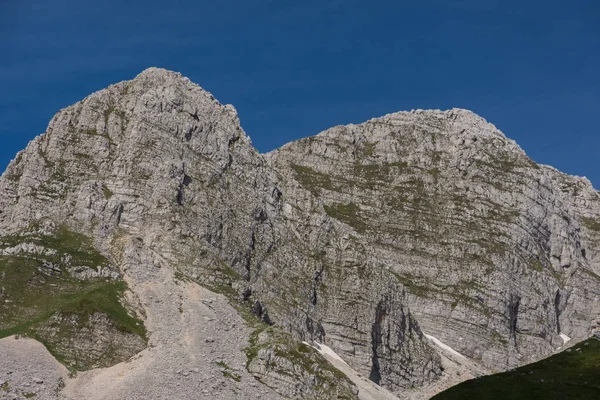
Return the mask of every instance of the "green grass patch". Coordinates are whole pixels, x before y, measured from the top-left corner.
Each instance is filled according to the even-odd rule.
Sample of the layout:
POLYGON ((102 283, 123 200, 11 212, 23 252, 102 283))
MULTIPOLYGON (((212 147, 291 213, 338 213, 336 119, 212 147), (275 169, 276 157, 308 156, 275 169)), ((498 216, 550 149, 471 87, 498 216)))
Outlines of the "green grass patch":
POLYGON ((364 233, 368 227, 364 218, 360 214, 360 209, 356 204, 352 203, 345 204, 339 203, 334 203, 331 205, 324 205, 325 212, 331 217, 345 223, 355 229, 359 233, 364 233))
POLYGON ((599 220, 592 218, 582 217, 581 220, 582 224, 587 228, 594 231, 599 232, 600 232, 600 220, 599 220))
POLYGON ((267 363, 266 368, 275 370, 278 374, 285 375, 298 379, 298 370, 303 370, 307 376, 314 376, 315 382, 315 388, 317 392, 328 396, 323 398, 354 398, 351 394, 339 389, 341 381, 346 381, 350 386, 351 384, 346 375, 334 367, 313 348, 294 339, 291 334, 283 332, 276 327, 271 326, 255 332, 252 336, 250 346, 245 350, 248 357, 248 366, 256 358, 261 349, 271 349, 274 355, 287 360, 292 363, 294 369, 285 369, 286 363, 267 363))
POLYGON ((374 151, 377 144, 378 143, 365 142, 364 145, 364 150, 363 152, 364 156, 369 157, 373 156, 374 155, 374 151))
POLYGON ((103 136, 99 134, 95 128, 91 128, 89 129, 82 129, 81 132, 83 134, 94 136, 103 136))
POLYGON ((309 167, 299 165, 295 164, 290 165, 294 171, 296 180, 306 189, 310 191, 314 194, 319 194, 321 188, 330 190, 334 190, 333 183, 330 176, 326 174, 317 171, 309 167))
POLYGON ((529 266, 531 266, 535 271, 539 273, 543 272, 544 268, 544 263, 543 265, 542 261, 536 258, 530 258, 528 261, 529 266))
POLYGON ((449 389, 432 398, 436 400, 459 400, 470 399, 493 400, 522 400, 539 399, 552 400, 575 399, 587 400, 600 398, 600 341, 595 339, 589 339, 573 347, 539 362, 528 365, 506 372, 467 381, 449 389))
POLYGON ((102 312, 108 315, 114 320, 121 331, 134 333, 144 338, 147 334, 142 323, 128 312, 119 301, 127 287, 124 281, 97 280, 93 281, 78 281, 64 275, 52 276, 40 276, 39 263, 35 260, 25 260, 16 258, 0 257, 0 273, 4 278, 2 282, 3 288, 3 298, 8 299, 8 303, 0 304, 0 314, 2 321, 0 325, 0 338, 16 334, 27 334, 32 332, 32 326, 44 321, 57 312, 76 314, 86 318, 95 312, 102 312))
POLYGON ((400 274, 390 271, 396 278, 406 289, 412 295, 423 298, 436 298, 439 300, 450 300, 451 307, 454 309, 460 304, 479 311, 485 315, 489 315, 490 311, 487 306, 478 301, 476 296, 484 291, 482 286, 477 282, 473 280, 461 280, 455 284, 447 285, 442 285, 434 283, 428 278, 410 274, 400 274))
POLYGON ((0 237, 0 248, 12 247, 22 243, 31 243, 56 251, 56 255, 33 255, 27 254, 24 256, 25 260, 34 259, 38 261, 43 260, 60 264, 65 262, 68 257, 70 265, 86 266, 97 270, 100 266, 108 265, 110 261, 94 248, 91 238, 70 230, 65 226, 59 226, 53 235, 43 235, 36 232, 40 227, 36 225, 32 225, 28 230, 15 235, 0 237))
POLYGON ((299 182, 301 186, 308 190, 315 195, 320 195, 322 190, 341 192, 345 192, 352 189, 369 190, 373 190, 385 184, 390 184, 394 176, 405 173, 408 168, 408 164, 403 162, 376 164, 365 164, 358 161, 351 165, 347 172, 337 175, 333 175, 320 172, 308 167, 295 164, 291 164, 290 166, 294 172, 295 179, 299 182))
POLYGON ((352 172, 356 177, 361 178, 365 181, 364 183, 355 185, 362 186, 366 186, 373 189, 375 182, 383 182, 387 183, 391 182, 394 175, 405 173, 408 167, 408 164, 404 162, 387 163, 379 164, 364 164, 360 162, 356 162, 353 166, 352 172))
MULTIPOLYGON (((125 281, 101 279, 79 280, 72 277, 66 270, 66 265, 83 266, 96 269, 100 266, 109 266, 109 261, 93 247, 91 239, 69 230, 61 225, 53 235, 47 236, 35 233, 35 229, 16 235, 0 238, 0 247, 9 247, 22 243, 33 243, 56 252, 52 255, 21 253, 9 256, 0 256, 0 276, 2 277, 0 295, 0 338, 15 335, 21 335, 41 339, 36 330, 43 326, 55 313, 76 314, 81 322, 86 322, 91 315, 97 312, 105 313, 112 320, 119 331, 135 334, 146 340, 147 334, 143 323, 123 306, 120 300, 127 289, 125 281)), ((67 365, 72 364, 54 348, 52 344, 41 340, 56 358, 67 365)), ((64 333, 69 336, 72 331, 64 333)))
POLYGON ((389 181, 389 177, 391 168, 389 164, 377 165, 379 164, 363 164, 358 162, 353 165, 353 172, 356 176, 364 179, 369 182, 376 181, 381 181, 385 182, 389 181))
POLYGON ((499 254, 501 255, 507 253, 507 246, 503 243, 495 239, 489 240, 483 237, 480 237, 475 239, 469 239, 467 242, 476 244, 486 251, 486 253, 493 254, 499 254))
POLYGON ((432 168, 427 171, 434 179, 437 179, 439 177, 440 173, 440 169, 436 167, 434 168, 432 168))
POLYGON ((105 185, 103 185, 102 188, 103 193, 106 200, 108 200, 115 194, 105 185))

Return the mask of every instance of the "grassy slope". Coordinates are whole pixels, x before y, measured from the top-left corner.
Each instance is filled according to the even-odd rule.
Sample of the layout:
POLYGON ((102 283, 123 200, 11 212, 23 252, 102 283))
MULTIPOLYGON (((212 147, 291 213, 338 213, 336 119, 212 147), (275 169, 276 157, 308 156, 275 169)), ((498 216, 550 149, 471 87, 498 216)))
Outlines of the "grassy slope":
POLYGON ((505 400, 511 399, 520 400, 542 399, 546 400, 581 399, 600 399, 600 341, 595 339, 589 339, 567 350, 536 363, 524 366, 508 372, 479 378, 468 381, 451 388, 432 398, 436 400, 473 399, 492 400, 496 399, 505 400))
MULTIPOLYGON (((143 323, 129 313, 119 301, 127 287, 124 281, 118 280, 95 279, 82 281, 72 278, 62 267, 68 258, 70 264, 76 266, 84 266, 94 269, 109 265, 109 261, 94 248, 90 239, 61 227, 52 237, 29 232, 18 235, 0 238, 0 248, 7 248, 23 242, 37 244, 47 249, 56 250, 57 255, 40 255, 22 254, 7 256, 0 256, 0 338, 18 334, 40 339, 36 332, 36 327, 44 323, 55 313, 76 314, 85 319, 95 312, 105 313, 114 321, 119 330, 136 334, 145 339, 146 335, 143 323), (61 266, 61 271, 52 271, 42 266, 49 262, 61 266)), ((59 361, 69 364, 50 343, 44 343, 50 352, 54 354, 59 361)))

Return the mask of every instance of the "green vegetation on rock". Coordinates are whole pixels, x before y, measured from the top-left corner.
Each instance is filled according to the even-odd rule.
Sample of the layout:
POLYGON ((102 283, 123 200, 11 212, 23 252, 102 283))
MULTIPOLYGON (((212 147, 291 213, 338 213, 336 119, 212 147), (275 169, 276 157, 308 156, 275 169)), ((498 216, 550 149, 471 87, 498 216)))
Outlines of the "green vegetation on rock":
POLYGON ((29 229, 18 234, 14 235, 0 237, 0 249, 4 249, 16 246, 25 243, 39 246, 50 251, 43 254, 39 253, 35 254, 27 253, 22 256, 16 255, 11 257, 16 258, 20 258, 25 261, 30 260, 44 261, 59 263, 64 263, 67 257, 71 265, 84 266, 97 270, 99 267, 109 265, 108 259, 95 249, 91 238, 69 230, 66 226, 62 225, 57 228, 54 233, 50 235, 38 233, 39 225, 32 225, 29 229))
POLYGON ((108 200, 115 194, 106 186, 104 184, 102 188, 104 196, 106 200, 108 200))
MULTIPOLYGON (((283 332, 278 326, 271 326, 253 313, 252 302, 242 301, 239 294, 234 287, 234 283, 243 280, 242 276, 232 268, 223 263, 217 267, 207 269, 208 274, 201 277, 195 281, 210 290, 224 295, 244 320, 247 326, 252 329, 247 346, 244 350, 247 358, 246 369, 265 385, 269 386, 269 381, 271 374, 282 375, 303 382, 309 377, 314 380, 312 388, 315 399, 352 399, 357 398, 350 388, 354 386, 345 375, 330 364, 313 348, 297 340, 289 333, 283 332), (270 351, 275 357, 266 361, 263 358, 265 351, 270 351)), ((240 377, 236 374, 224 363, 217 363, 224 369, 223 375, 238 382, 240 377)), ((178 280, 190 280, 183 273, 179 272, 175 274, 178 280)), ((277 391, 282 388, 273 382, 272 388, 277 391)))
MULTIPOLYGON (((64 342, 75 336, 84 326, 90 328, 88 321, 96 313, 106 316, 116 332, 136 335, 145 343, 146 333, 143 323, 123 306, 121 300, 128 287, 123 280, 102 278, 76 279, 67 269, 98 271, 100 267, 109 267, 109 261, 93 247, 91 239, 61 226, 51 236, 37 232, 38 227, 34 226, 19 234, 0 238, 0 249, 11 251, 10 255, 0 255, 0 275, 2 279, 0 296, 0 338, 15 335, 32 337, 42 342, 57 359, 72 369, 85 369, 94 365, 97 360, 91 354, 87 360, 73 359, 69 350, 64 348, 64 342), (13 251, 18 246, 29 251, 13 251), (55 321, 72 321, 67 324, 55 321), (52 335, 47 334, 50 328, 52 335)), ((104 353, 100 358, 108 356, 104 353)))
POLYGON ((591 218, 584 217, 580 220, 582 220, 582 224, 589 229, 598 232, 600 232, 600 220, 598 220, 591 218))
POLYGON ((223 376, 227 377, 234 380, 234 381, 239 382, 241 381, 241 376, 234 372, 228 364, 224 362, 220 361, 215 364, 222 368, 222 370, 223 376))
POLYGON ((347 224, 353 228, 359 233, 364 233, 367 228, 366 222, 360 214, 360 209, 356 204, 352 203, 345 204, 337 203, 330 205, 324 205, 324 210, 329 216, 347 224))
POLYGON ((250 344, 246 350, 248 361, 248 370, 252 373, 254 365, 258 366, 257 370, 261 371, 258 378, 269 387, 269 382, 260 376, 267 377, 272 374, 284 376, 303 382, 310 377, 313 381, 312 389, 313 393, 309 398, 322 399, 336 398, 341 399, 353 399, 357 396, 350 390, 353 385, 346 376, 327 361, 313 348, 294 339, 291 334, 283 332, 276 327, 264 327, 264 329, 255 330, 251 338, 250 344), (266 353, 272 354, 263 358, 266 353))
POLYGON ((296 178, 301 185, 305 188, 310 191, 314 194, 318 194, 321 188, 332 190, 334 189, 333 186, 332 181, 330 176, 317 171, 309 167, 294 164, 290 167, 294 170, 296 178))

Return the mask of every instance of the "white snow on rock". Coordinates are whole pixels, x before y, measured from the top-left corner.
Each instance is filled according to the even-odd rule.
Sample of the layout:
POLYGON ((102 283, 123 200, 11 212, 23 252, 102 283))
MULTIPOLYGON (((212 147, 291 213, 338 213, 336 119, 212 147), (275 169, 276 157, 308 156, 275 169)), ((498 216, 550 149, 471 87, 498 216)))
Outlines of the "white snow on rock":
POLYGON ((560 333, 560 336, 564 343, 564 344, 568 343, 571 339, 570 337, 562 333, 560 333))
POLYGON ((455 350, 449 346, 445 344, 436 338, 430 335, 424 334, 425 337, 433 342, 434 342, 434 344, 443 349, 461 358, 466 359, 466 357, 455 350))
POLYGON ((329 347, 323 344, 319 343, 315 341, 316 347, 319 352, 324 355, 328 355, 337 360, 345 364, 347 364, 342 358, 329 347))
POLYGON ((358 395, 360 400, 399 400, 399 398, 391 392, 386 389, 363 377, 359 373, 353 369, 336 353, 326 345, 316 342, 312 345, 306 342, 302 342, 305 344, 312 347, 316 350, 329 362, 336 368, 347 376, 358 388, 358 395))

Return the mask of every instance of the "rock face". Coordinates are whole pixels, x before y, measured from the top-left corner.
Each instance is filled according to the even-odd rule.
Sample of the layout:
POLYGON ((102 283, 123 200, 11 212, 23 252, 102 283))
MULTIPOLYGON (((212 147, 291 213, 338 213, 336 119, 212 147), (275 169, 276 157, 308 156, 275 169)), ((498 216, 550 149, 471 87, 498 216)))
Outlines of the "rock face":
MULTIPOLYGON (((198 353, 217 358, 210 346, 200 332, 203 316, 196 316, 187 304, 197 295, 178 286, 189 280, 207 286, 236 300, 238 294, 245 298, 239 312, 252 309, 259 318, 248 316, 249 325, 259 332, 272 322, 266 307, 252 293, 249 282, 256 279, 259 264, 274 248, 284 225, 276 222, 280 217, 280 196, 276 176, 242 130, 233 107, 221 105, 208 93, 179 74, 151 67, 133 80, 111 86, 58 113, 51 122, 45 134, 38 137, 13 161, 0 180, 0 231, 5 239, 2 252, 13 252, 27 245, 25 233, 37 224, 59 224, 93 239, 95 248, 117 266, 129 290, 120 299, 144 319, 149 332, 149 361, 140 362, 144 367, 150 363, 152 371, 133 381, 148 383, 128 385, 120 377, 109 398, 125 398, 134 393, 145 398, 161 397, 164 390, 176 397, 187 398, 192 387, 174 387, 166 372, 179 364, 197 365, 198 353)), ((305 362, 305 370, 295 371, 270 362, 268 374, 279 392, 284 395, 329 398, 338 394, 351 398, 355 397, 351 382, 334 374, 334 367, 305 362), (276 384, 289 376, 284 386, 276 384)), ((228 372, 226 383, 204 394, 218 398, 228 398, 245 386, 248 373, 228 372)), ((101 265, 93 265, 91 276, 70 273, 66 260, 61 258, 55 262, 60 283, 80 279, 83 286, 90 278, 102 281, 101 265)), ((241 335, 245 344, 250 339, 247 330, 237 331, 228 326, 221 348, 229 345, 240 354, 231 356, 231 363, 244 354, 238 344, 241 335)), ((94 390, 89 391, 76 381, 66 387, 74 398, 93 398, 94 390)), ((316 350, 309 348, 302 355, 287 351, 274 360, 285 364, 286 357, 321 359, 316 350)), ((67 336, 85 341, 86 325, 73 320, 67 336)), ((23 268, 22 258, 15 260, 2 258, 0 266, 13 274, 23 268)), ((91 378, 85 374, 83 378, 89 388, 103 388, 108 371, 91 378)), ((2 333, 39 334, 20 328, 36 321, 18 320, 2 333)), ((36 303, 37 317, 74 305, 57 295, 61 300, 51 311, 36 303)), ((46 247, 40 246, 39 252, 29 256, 45 262, 46 247)), ((57 354, 68 363, 78 365, 69 354, 57 354)), ((217 318, 206 316, 208 324, 216 331, 217 318)), ((219 314, 226 315, 232 311, 219 304, 219 314)), ((72 344, 83 349, 88 345, 75 339, 72 344)), ((258 355, 251 343, 246 354, 258 355)), ((72 242, 68 254, 80 252, 72 242)), ((124 313, 111 307, 114 315, 121 317, 124 313)), ((26 281, 27 292, 35 289, 26 281)), ((30 268, 38 280, 35 265, 30 268)))
MULTIPOLYGON (((338 127, 288 145, 267 155, 270 164, 283 175, 285 209, 294 225, 302 224, 306 214, 332 223, 331 236, 338 247, 321 245, 329 265, 343 262, 360 264, 369 277, 386 273, 405 288, 408 295, 405 303, 422 330, 493 370, 500 370, 536 360, 564 344, 560 332, 578 340, 589 336, 592 321, 600 313, 600 266, 598 256, 598 218, 600 211, 600 196, 586 179, 568 176, 546 166, 539 166, 530 160, 521 149, 493 126, 469 111, 455 109, 444 112, 431 111, 402 112, 371 120, 363 124, 338 127)), ((316 236, 324 228, 310 221, 304 228, 316 236)), ((341 343, 333 348, 348 356, 341 343)), ((372 305, 377 297, 369 295, 372 305)))
MULTIPOLYGON (((173 363, 154 361, 153 374, 190 356, 177 340, 195 342, 203 333, 185 334, 200 319, 186 318, 194 292, 189 285, 199 285, 225 296, 246 320, 247 329, 228 329, 233 344, 247 341, 245 372, 220 366, 234 395, 237 383, 251 374, 280 395, 297 398, 356 398, 356 387, 303 341, 325 343, 356 371, 397 394, 444 380, 440 355, 423 333, 433 336, 487 370, 504 370, 536 360, 564 345, 560 333, 576 340, 588 337, 594 321, 600 318, 600 196, 586 179, 568 176, 546 166, 538 166, 512 141, 481 118, 466 110, 400 112, 360 124, 336 127, 264 155, 258 154, 241 128, 234 107, 218 103, 213 96, 177 73, 151 67, 132 80, 113 85, 56 114, 46 131, 18 154, 0 180, 0 268, 20 268, 14 254, 26 253, 41 262, 51 260, 60 279, 88 284, 113 280, 127 283, 129 290, 120 292, 121 304, 148 326, 149 353, 171 352, 173 363), (39 240, 25 240, 25 233, 41 223, 85 235, 109 263, 76 266, 39 240), (181 305, 169 304, 179 290, 181 305)), ((102 314, 91 314, 84 324, 55 310, 54 318, 78 327, 71 338, 77 347, 98 334, 89 324, 116 326, 102 314)), ((79 398, 94 398, 92 389, 113 373, 110 369, 67 384, 66 393, 79 398)), ((113 396, 152 394, 124 386, 114 390, 113 396)), ((126 336, 124 348, 140 351, 136 336, 126 336)), ((121 361, 122 354, 105 363, 101 367, 121 361)), ((107 347, 94 348, 105 355, 107 347)))

